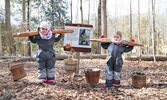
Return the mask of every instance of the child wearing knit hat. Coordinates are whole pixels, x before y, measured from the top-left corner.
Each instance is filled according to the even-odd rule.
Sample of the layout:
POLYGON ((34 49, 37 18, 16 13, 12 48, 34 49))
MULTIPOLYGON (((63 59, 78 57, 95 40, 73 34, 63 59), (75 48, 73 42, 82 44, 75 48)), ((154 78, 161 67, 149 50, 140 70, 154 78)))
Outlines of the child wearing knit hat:
POLYGON ((55 84, 55 69, 54 64, 55 66, 56 57, 55 52, 53 48, 54 42, 58 42, 60 40, 61 36, 62 35, 57 36, 57 37, 53 34, 52 33, 51 28, 50 30, 51 25, 50 22, 41 22, 38 32, 39 34, 35 36, 30 36, 29 39, 32 43, 37 43, 39 48, 36 55, 37 60, 38 72, 38 83, 42 84, 42 83, 46 82, 49 83, 53 85, 55 84))

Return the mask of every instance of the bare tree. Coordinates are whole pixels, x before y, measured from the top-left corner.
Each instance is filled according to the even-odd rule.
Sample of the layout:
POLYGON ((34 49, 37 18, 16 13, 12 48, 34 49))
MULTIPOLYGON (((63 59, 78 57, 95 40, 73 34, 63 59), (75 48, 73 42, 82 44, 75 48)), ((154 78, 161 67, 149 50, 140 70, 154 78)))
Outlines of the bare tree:
POLYGON ((155 39, 155 0, 152 0, 152 42, 153 52, 154 62, 156 62, 156 57, 155 59, 156 52, 155 39))
POLYGON ((107 13, 106 8, 106 4, 107 0, 103 0, 103 26, 104 24, 103 29, 104 34, 107 38, 107 14, 106 11, 107 13))
POLYGON ((81 18, 81 22, 83 25, 83 15, 82 4, 82 0, 80 0, 80 6, 81 18))
MULTIPOLYGON (((26 16, 25 11, 25 0, 23 0, 22 3, 22 13, 23 19, 21 27, 22 26, 21 28, 23 29, 21 29, 23 33, 24 32, 26 31, 25 27, 26 29, 26 23, 25 14, 26 16)), ((28 55, 27 42, 26 43, 27 39, 23 37, 22 39, 21 37, 21 42, 22 40, 21 45, 22 45, 21 48, 21 54, 25 56, 28 55)))
MULTIPOLYGON (((52 22, 52 28, 53 30, 55 26, 54 23, 54 0, 50 1, 53 3, 51 4, 52 10, 52 16, 51 14, 52 22)), ((60 25, 60 20, 59 23, 58 25, 60 25)), ((60 15, 60 13, 58 14, 60 15)), ((58 17, 60 18, 60 16, 58 17)))
POLYGON ((71 5, 70 3, 71 11, 71 24, 72 22, 72 17, 73 19, 72 13, 73 15, 72 10, 72 0, 71 1, 71 5))
MULTIPOLYGON (((140 0, 138 0, 138 43, 140 43, 140 0)), ((139 47, 139 61, 141 61, 141 47, 139 47)))
POLYGON ((148 15, 147 20, 148 18, 147 28, 146 32, 148 37, 147 42, 147 56, 149 54, 150 40, 150 26, 151 28, 150 23, 150 0, 148 0, 148 15))
MULTIPOLYGON (((107 8, 106 5, 107 0, 103 0, 103 4, 102 2, 103 8, 103 33, 106 38, 107 36, 107 14, 106 11, 107 13, 106 8, 107 8)), ((102 54, 105 54, 106 52, 107 51, 103 49, 101 50, 102 54)))
POLYGON ((25 17, 26 13, 25 12, 25 0, 22 0, 22 10, 23 14, 22 12, 23 19, 23 23, 22 21, 23 27, 22 31, 24 32, 26 30, 25 27, 26 18, 25 17))
POLYGON ((11 33, 11 29, 10 16, 10 0, 5 0, 5 22, 6 26, 5 24, 6 36, 6 41, 8 50, 10 55, 14 54, 15 52, 15 50, 13 46, 12 38, 11 35, 12 37, 11 33))
POLYGON ((130 1, 130 38, 133 38, 132 33, 132 9, 131 4, 131 0, 130 1))
POLYGON ((90 0, 87 1, 89 1, 89 5, 87 6, 89 6, 88 11, 88 23, 89 25, 90 15, 90 0))
MULTIPOLYGON (((58 12, 59 18, 58 26, 60 29, 61 24, 60 26, 61 22, 61 14, 60 7, 58 12)), ((53 21, 53 23, 54 23, 54 22, 53 21)))
POLYGON ((2 49, 2 38, 1 35, 2 37, 1 32, 1 18, 0 20, 0 56, 4 55, 3 54, 2 49))
POLYGON ((28 0, 27 11, 27 27, 29 31, 30 28, 30 0, 28 0))
MULTIPOLYGON (((101 34, 101 0, 99 0, 98 9, 98 38, 101 34)), ((98 42, 98 46, 97 53, 100 54, 101 52, 101 47, 99 43, 98 42)))

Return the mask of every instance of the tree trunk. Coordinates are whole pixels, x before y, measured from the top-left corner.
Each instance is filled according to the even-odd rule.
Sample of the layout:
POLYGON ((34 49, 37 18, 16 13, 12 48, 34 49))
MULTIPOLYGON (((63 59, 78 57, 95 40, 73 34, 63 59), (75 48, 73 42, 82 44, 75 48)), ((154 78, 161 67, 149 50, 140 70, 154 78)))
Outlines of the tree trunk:
POLYGON ((54 30, 55 25, 54 24, 54 1, 52 0, 52 6, 51 4, 52 8, 52 13, 51 18, 52 16, 52 22, 51 20, 52 24, 52 29, 54 30))
POLYGON ((25 28, 26 24, 24 23, 26 22, 25 15, 26 15, 25 10, 25 0, 23 0, 22 3, 22 9, 23 13, 22 14, 23 18, 23 22, 21 23, 23 23, 23 27, 22 31, 25 32, 26 29, 25 28))
POLYGON ((147 17, 148 20, 146 34, 147 32, 147 38, 148 36, 147 43, 147 55, 149 55, 149 49, 150 51, 149 47, 150 49, 150 8, 149 3, 150 5, 150 0, 148 0, 148 19, 147 17))
POLYGON ((27 27, 28 29, 26 30, 30 30, 30 0, 28 0, 27 11, 27 27))
POLYGON ((107 14, 106 11, 107 13, 106 8, 106 4, 107 0, 103 0, 103 26, 104 24, 103 29, 104 34, 107 38, 107 14))
MULTIPOLYGON (((100 37, 101 33, 101 0, 99 0, 98 9, 98 37, 100 37)), ((98 42, 98 46, 97 53, 100 54, 101 52, 101 46, 98 42)))
POLYGON ((12 37, 11 33, 11 29, 10 16, 10 0, 5 0, 5 21, 6 27, 5 25, 6 35, 6 40, 8 51, 10 55, 14 54, 15 52, 13 45, 12 39, 11 35, 12 37))
POLYGON ((131 4, 131 0, 130 1, 130 38, 133 38, 132 33, 132 9, 131 4))
POLYGON ((2 49, 2 41, 1 28, 1 18, 0 20, 0 56, 4 55, 3 54, 2 49))
POLYGON ((59 14, 58 12, 59 15, 59 17, 58 28, 62 27, 61 26, 61 14, 59 9, 59 14))
POLYGON ((152 42, 153 52, 154 62, 156 62, 156 57, 155 59, 156 52, 155 39, 155 14, 154 16, 155 12, 155 0, 152 0, 152 42))
MULTIPOLYGON (((118 29, 118 24, 117 11, 117 0, 115 2, 115 15, 114 28, 116 32, 118 29)), ((126 36, 127 36, 127 35, 126 34, 126 36)))
POLYGON ((71 1, 71 6, 70 4, 71 10, 71 24, 72 22, 72 17, 73 19, 72 12, 72 0, 71 1))
MULTIPOLYGON (((140 0, 138 0, 138 43, 140 43, 140 0)), ((139 47, 139 61, 141 61, 141 47, 139 47)))
POLYGON ((88 23, 89 25, 90 15, 90 0, 89 0, 89 4, 88 13, 88 23))
POLYGON ((80 0, 80 5, 81 17, 81 23, 83 23, 83 15, 82 4, 82 0, 80 0))
MULTIPOLYGON (((30 54, 27 52, 31 52, 27 49, 28 47, 27 42, 27 38, 21 38, 21 46, 22 44, 21 49, 21 53, 23 56, 27 56, 30 54)), ((22 27, 21 31, 24 32, 26 31, 26 25, 25 21, 26 23, 25 14, 26 16, 25 11, 25 0, 23 0, 22 3, 22 13, 23 19, 21 27, 22 25, 21 29, 22 27)), ((29 25, 27 26, 29 27, 29 25)), ((29 29, 30 28, 28 28, 28 29, 29 29)))
MULTIPOLYGON (((107 13, 106 8, 107 8, 106 5, 107 0, 103 0, 103 33, 106 38, 107 36, 107 14, 106 11, 107 13)), ((101 52, 102 50, 102 54, 106 54, 106 50, 102 49, 101 52)))

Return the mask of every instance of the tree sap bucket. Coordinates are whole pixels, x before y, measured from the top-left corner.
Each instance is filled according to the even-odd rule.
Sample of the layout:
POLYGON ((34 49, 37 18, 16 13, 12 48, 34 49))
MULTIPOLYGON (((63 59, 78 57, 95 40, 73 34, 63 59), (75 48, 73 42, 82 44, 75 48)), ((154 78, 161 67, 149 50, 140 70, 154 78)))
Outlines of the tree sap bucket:
POLYGON ((95 68, 91 68, 87 69, 84 71, 87 83, 94 84, 98 83, 99 82, 100 70, 101 69, 95 68))
POLYGON ((65 68, 66 72, 75 72, 77 67, 78 61, 77 59, 76 59, 69 58, 65 59, 64 63, 65 61, 65 68))
POLYGON ((139 88, 139 89, 145 86, 146 86, 146 75, 143 73, 138 72, 134 72, 133 74, 132 72, 132 86, 135 88, 139 88))
POLYGON ((12 66, 8 69, 10 70, 13 77, 13 80, 16 81, 19 79, 24 78, 26 75, 23 65, 24 64, 17 64, 12 66))

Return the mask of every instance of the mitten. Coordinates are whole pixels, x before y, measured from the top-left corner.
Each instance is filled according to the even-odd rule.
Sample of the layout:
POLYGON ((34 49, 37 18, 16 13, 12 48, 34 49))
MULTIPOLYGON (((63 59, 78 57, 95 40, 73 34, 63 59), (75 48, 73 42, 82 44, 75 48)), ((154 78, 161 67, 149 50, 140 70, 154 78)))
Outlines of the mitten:
POLYGON ((102 35, 98 38, 100 39, 105 38, 105 37, 106 36, 102 35))
POLYGON ((136 42, 135 41, 133 38, 129 40, 132 42, 136 42))
POLYGON ((65 48, 68 49, 72 48, 71 47, 71 45, 70 44, 66 44, 65 48))

